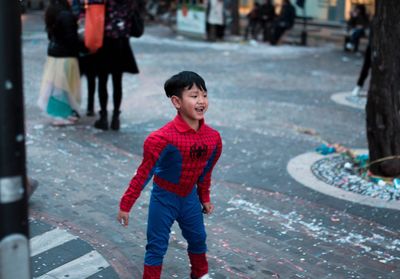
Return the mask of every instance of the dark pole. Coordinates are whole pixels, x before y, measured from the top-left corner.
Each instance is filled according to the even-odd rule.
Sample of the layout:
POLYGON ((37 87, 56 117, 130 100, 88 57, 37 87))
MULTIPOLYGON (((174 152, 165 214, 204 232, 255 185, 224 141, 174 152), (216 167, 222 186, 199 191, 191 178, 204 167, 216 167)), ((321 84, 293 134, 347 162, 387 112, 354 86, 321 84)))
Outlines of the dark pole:
POLYGON ((297 0, 296 4, 301 8, 302 8, 303 12, 303 29, 301 33, 301 40, 300 44, 304 46, 308 45, 307 44, 307 23, 306 8, 305 4, 306 0, 297 0))
POLYGON ((232 18, 231 29, 231 33, 234 35, 240 35, 240 24, 239 5, 239 0, 232 0, 231 3, 231 14, 232 18))
POLYGON ((306 9, 304 5, 303 10, 303 29, 301 33, 301 44, 302 46, 306 46, 307 44, 307 24, 306 9))
POLYGON ((21 46, 21 25, 19 0, 0 0, 0 7, 0 123, 0 279, 31 279, 30 270, 28 229, 27 191, 25 153, 24 113, 23 104, 22 73, 21 46))

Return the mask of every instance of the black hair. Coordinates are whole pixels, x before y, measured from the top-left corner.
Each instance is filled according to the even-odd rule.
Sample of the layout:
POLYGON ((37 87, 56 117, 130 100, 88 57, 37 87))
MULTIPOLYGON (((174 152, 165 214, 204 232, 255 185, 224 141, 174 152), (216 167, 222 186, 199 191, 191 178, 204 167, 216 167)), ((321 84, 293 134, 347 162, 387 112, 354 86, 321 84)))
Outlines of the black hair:
POLYGON ((186 89, 191 89, 194 84, 200 89, 204 91, 207 91, 206 85, 204 80, 201 76, 194 72, 190 71, 183 71, 175 75, 174 75, 165 82, 164 87, 165 92, 168 97, 176 96, 180 98, 182 97, 182 92, 186 89))
POLYGON ((54 30, 58 14, 63 11, 66 10, 70 10, 70 6, 67 0, 50 0, 49 6, 46 10, 45 15, 45 20, 46 30, 51 36, 54 32, 54 30))
POLYGON ((366 7, 364 4, 357 4, 356 7, 356 9, 358 9, 360 13, 361 16, 367 16, 367 12, 366 7))

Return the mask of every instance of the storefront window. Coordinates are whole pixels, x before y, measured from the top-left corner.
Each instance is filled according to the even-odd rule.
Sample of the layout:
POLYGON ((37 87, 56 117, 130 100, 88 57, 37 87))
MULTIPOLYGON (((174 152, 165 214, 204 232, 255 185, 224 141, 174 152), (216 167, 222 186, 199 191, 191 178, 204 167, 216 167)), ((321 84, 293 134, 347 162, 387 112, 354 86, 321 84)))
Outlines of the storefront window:
POLYGON ((192 35, 205 37, 205 24, 206 20, 205 17, 206 12, 205 1, 201 0, 181 0, 178 2, 177 17, 177 28, 179 32, 186 33, 192 35))

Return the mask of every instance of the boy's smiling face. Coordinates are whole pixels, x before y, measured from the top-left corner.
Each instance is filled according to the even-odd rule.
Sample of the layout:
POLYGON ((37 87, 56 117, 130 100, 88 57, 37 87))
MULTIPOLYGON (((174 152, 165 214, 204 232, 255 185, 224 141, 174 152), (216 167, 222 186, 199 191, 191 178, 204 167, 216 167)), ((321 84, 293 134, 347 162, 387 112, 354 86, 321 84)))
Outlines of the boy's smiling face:
POLYGON ((208 101, 207 92, 199 88, 194 84, 190 89, 186 88, 183 90, 181 98, 174 96, 171 97, 172 102, 183 118, 191 127, 197 130, 199 125, 199 120, 203 119, 206 112, 208 108, 208 101))

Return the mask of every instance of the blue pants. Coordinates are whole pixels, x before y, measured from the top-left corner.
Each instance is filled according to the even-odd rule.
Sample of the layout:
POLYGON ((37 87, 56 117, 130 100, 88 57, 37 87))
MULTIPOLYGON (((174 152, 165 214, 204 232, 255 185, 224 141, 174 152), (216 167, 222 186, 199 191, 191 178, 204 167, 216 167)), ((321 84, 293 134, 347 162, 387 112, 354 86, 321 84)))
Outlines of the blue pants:
POLYGON ((145 259, 145 265, 156 266, 162 265, 163 259, 168 247, 170 231, 175 220, 177 221, 182 232, 183 237, 188 241, 188 252, 195 254, 205 253, 207 249, 206 242, 206 234, 205 230, 201 204, 195 186, 191 193, 187 196, 182 198, 174 193, 165 190, 154 184, 151 196, 148 216, 147 237, 147 241, 145 259))

